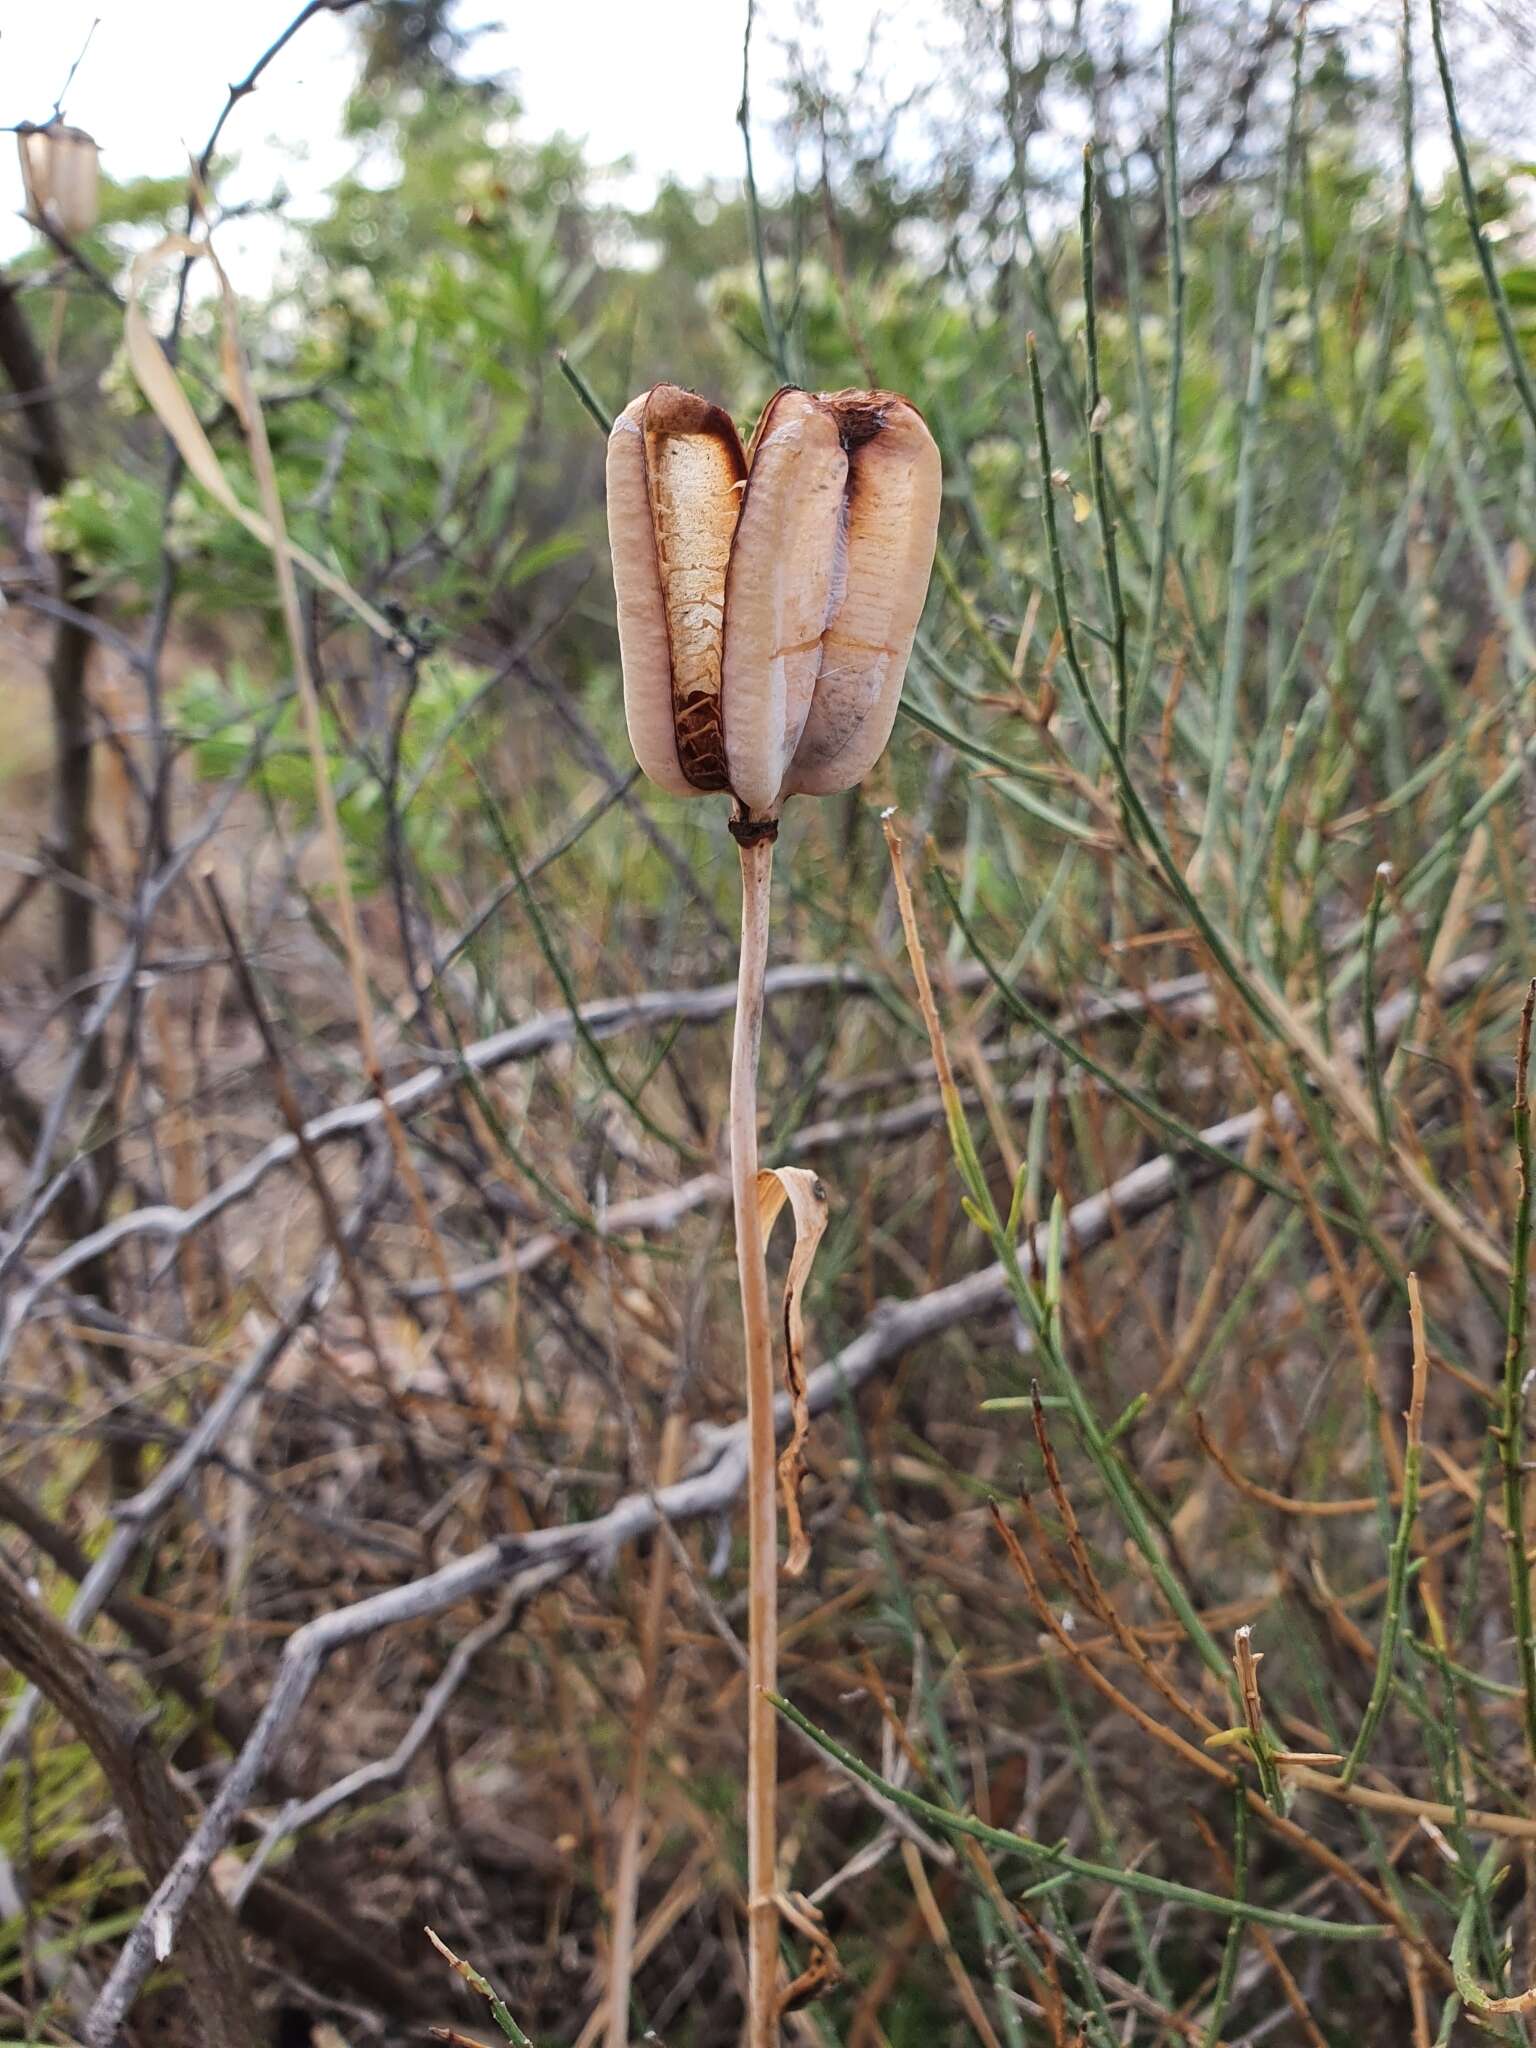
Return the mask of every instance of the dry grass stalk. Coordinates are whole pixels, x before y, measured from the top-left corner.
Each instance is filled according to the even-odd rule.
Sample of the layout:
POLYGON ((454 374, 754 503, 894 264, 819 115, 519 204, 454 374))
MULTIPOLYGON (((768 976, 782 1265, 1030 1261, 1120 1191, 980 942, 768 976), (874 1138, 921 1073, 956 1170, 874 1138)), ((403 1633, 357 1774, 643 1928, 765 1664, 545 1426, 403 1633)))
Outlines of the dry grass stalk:
MULTIPOLYGON (((629 1766, 623 1797, 620 1843, 614 1883, 608 1981, 605 1997, 606 2048, 625 2048, 629 2038, 629 1995, 635 1959, 636 1906, 640 1871, 640 1850, 645 1816, 644 1783, 652 1736, 660 1642, 670 1582, 671 1548, 664 1540, 656 1540, 651 1558, 640 1628, 640 1690, 635 1702, 629 1766)), ((682 1414, 673 1408, 664 1425, 656 1473, 657 1487, 669 1486, 677 1476, 685 1445, 685 1424, 682 1414)))
POLYGON ((758 1210, 757 1082, 768 937, 773 841, 741 844, 742 918, 739 990, 732 1045, 730 1113, 731 1180, 746 1371, 749 1479, 748 1486, 748 1954, 755 2003, 753 2048, 773 2037, 777 2026, 778 1927, 775 1816, 777 1776, 777 1716, 768 1696, 777 1688, 777 1518, 774 1486, 775 1444, 771 1325, 765 1257, 758 1210))

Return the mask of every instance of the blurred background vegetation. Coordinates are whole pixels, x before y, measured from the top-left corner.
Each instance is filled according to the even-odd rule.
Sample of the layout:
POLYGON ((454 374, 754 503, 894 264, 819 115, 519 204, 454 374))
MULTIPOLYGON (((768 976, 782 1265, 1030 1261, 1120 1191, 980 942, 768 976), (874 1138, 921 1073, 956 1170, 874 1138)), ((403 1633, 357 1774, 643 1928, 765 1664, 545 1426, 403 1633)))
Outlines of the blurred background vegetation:
MULTIPOLYGON (((261 503, 219 298, 165 237, 212 230, 238 106, 190 205, 186 179, 107 183, 99 225, 69 244, 42 236, 0 285, 46 361, 65 471, 40 470, 36 392, 14 375, 0 418, 0 787, 6 1328, 0 1495, 9 1561, 57 1616, 117 1533, 134 1537, 111 1607, 79 1629, 172 1768, 188 1822, 212 1796, 300 1625, 487 1542, 590 1518, 676 1474, 741 1408, 721 1181, 728 1005, 687 1009, 733 973, 734 859, 715 808, 650 793, 627 760, 603 525, 601 421, 659 378, 718 396, 747 428, 779 383, 904 390, 929 417, 947 470, 939 565, 894 741, 870 785, 786 820, 774 957, 814 971, 769 1006, 764 1155, 815 1164, 834 1200, 808 1300, 816 1363, 1031 1237, 1036 1252, 816 1424, 806 1505, 816 1554, 784 1599, 784 1691, 889 1782, 1095 1864, 1260 1903, 1267 1926, 896 1822, 814 1744, 785 1735, 784 1885, 817 1902, 843 1974, 784 2026, 823 2044, 1523 2041, 1536 1962, 1535 1685, 1527 1608, 1519 1010, 1532 971, 1536 504, 1536 37, 1520 8, 1181 0, 1180 8, 949 0, 965 66, 897 105, 881 86, 890 7, 860 76, 828 77, 813 38, 753 44, 747 128, 794 178, 663 188, 638 209, 569 141, 532 132, 512 80, 477 75, 472 16, 439 0, 368 0, 345 122, 356 162, 315 220, 290 215, 271 275, 232 282, 289 532, 332 576, 300 579, 302 629, 366 969, 363 1038, 272 551, 188 474, 127 358, 123 298, 142 303, 237 497, 261 503), (878 819, 895 803, 973 1134, 955 1162, 914 1001, 878 819), (453 1076, 390 1145, 379 1120, 268 1157, 293 1122, 366 1101, 379 1076, 453 1076), (133 1508, 256 1353, 253 1393, 150 1515, 133 1508), (1265 1657, 1259 1734, 1225 1668, 1239 1623, 1265 1657), (90 643, 84 698, 62 727, 56 668, 71 630, 90 643), (465 1050, 553 1017, 533 1057, 465 1050), (1431 1370, 1414 1425, 1410 1275, 1431 1370), (1025 1584, 987 1514, 994 1498, 1039 1580, 1025 1584), (1382 1940, 1328 1941, 1316 1920, 1379 1925, 1382 1940), (1073 1234, 1107 1187, 1104 1235, 1073 1234)), ((423 1921, 492 1976, 535 2041, 730 2043, 741 2027, 743 1555, 728 1516, 521 1599, 489 1592, 338 1654, 214 1870, 243 1921, 258 2039, 360 2043, 489 2038, 486 2008, 426 1948, 423 1921), (453 1676, 402 1768, 298 1828, 288 1808, 391 1753, 453 1676), (623 2018, 608 2015, 626 1883, 623 2018)), ((94 1745, 53 1710, 21 1728, 15 1681, 0 1788, 0 2035, 69 2043, 145 1898, 144 1857, 94 1745)), ((127 2042, 215 2040, 175 1956, 127 2021, 127 2042)))

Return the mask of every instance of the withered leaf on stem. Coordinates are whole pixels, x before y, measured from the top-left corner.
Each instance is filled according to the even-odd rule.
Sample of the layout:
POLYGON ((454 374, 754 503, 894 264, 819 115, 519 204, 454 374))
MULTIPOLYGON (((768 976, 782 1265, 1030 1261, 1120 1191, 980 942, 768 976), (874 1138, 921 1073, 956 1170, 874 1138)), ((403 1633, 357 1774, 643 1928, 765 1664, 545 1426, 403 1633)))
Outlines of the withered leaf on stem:
POLYGON ((765 1249, 775 1221, 786 1201, 790 1204, 795 1226, 795 1242, 786 1279, 783 1315, 786 1350, 786 1380, 793 1414, 791 1437, 778 1462, 778 1473, 789 1535, 789 1546, 784 1568, 787 1576, 800 1577, 809 1561, 810 1545, 798 1504, 804 1477, 803 1447, 810 1427, 804 1368, 803 1292, 829 1216, 827 1192, 819 1177, 809 1169, 786 1167, 760 1171, 757 1177, 759 1220, 765 1249))

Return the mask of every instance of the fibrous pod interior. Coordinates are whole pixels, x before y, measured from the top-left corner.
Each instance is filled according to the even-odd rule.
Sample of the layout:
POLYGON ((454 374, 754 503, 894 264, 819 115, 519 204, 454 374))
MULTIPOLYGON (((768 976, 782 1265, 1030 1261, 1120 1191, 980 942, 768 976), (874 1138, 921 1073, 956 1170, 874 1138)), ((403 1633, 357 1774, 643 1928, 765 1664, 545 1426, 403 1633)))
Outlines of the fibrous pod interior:
POLYGON ((721 674, 726 571, 747 468, 735 426, 720 408, 676 386, 659 385, 626 408, 609 439, 608 506, 627 716, 632 744, 642 769, 663 788, 682 794, 728 788, 721 674))
POLYGON ((734 424, 721 409, 675 386, 659 386, 649 394, 643 424, 655 539, 672 654, 672 686, 677 753, 684 773, 697 789, 720 790, 730 787, 726 758, 722 677, 726 574, 740 507, 740 488, 748 471, 734 424))

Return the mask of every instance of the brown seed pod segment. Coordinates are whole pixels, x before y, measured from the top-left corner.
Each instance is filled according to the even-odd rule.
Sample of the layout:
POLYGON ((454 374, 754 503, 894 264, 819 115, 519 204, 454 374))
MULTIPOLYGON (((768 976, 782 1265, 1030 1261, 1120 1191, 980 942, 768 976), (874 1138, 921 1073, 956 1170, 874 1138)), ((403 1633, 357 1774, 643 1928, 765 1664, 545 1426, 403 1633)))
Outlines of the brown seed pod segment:
POLYGON ((821 401, 836 421, 848 461, 842 590, 827 626, 811 709, 784 786, 784 793, 829 794, 855 785, 870 771, 889 739, 932 568, 941 499, 941 468, 938 448, 920 413, 905 398, 886 392, 846 391, 828 395, 821 401))
POLYGON ((628 727, 637 762, 651 779, 672 795, 727 789, 721 671, 725 574, 747 466, 734 425, 722 409, 675 385, 659 385, 626 406, 610 434, 607 469, 608 517, 628 727))
POLYGON ((734 423, 721 408, 680 387, 659 384, 648 396, 642 422, 654 536, 670 643, 675 743, 683 773, 696 790, 723 790, 729 787, 721 680, 726 577, 747 466, 734 423))
POLYGON ((820 662, 822 634, 833 602, 848 464, 834 416, 814 396, 787 386, 770 401, 753 437, 748 479, 726 575, 723 686, 727 712, 727 754, 730 786, 751 817, 775 814, 786 774, 810 712, 820 662))
POLYGON ((631 746, 641 770, 659 787, 673 795, 694 794, 679 762, 674 733, 670 644, 651 511, 642 422, 648 394, 641 394, 620 413, 609 435, 606 466, 606 500, 626 717, 631 746))

